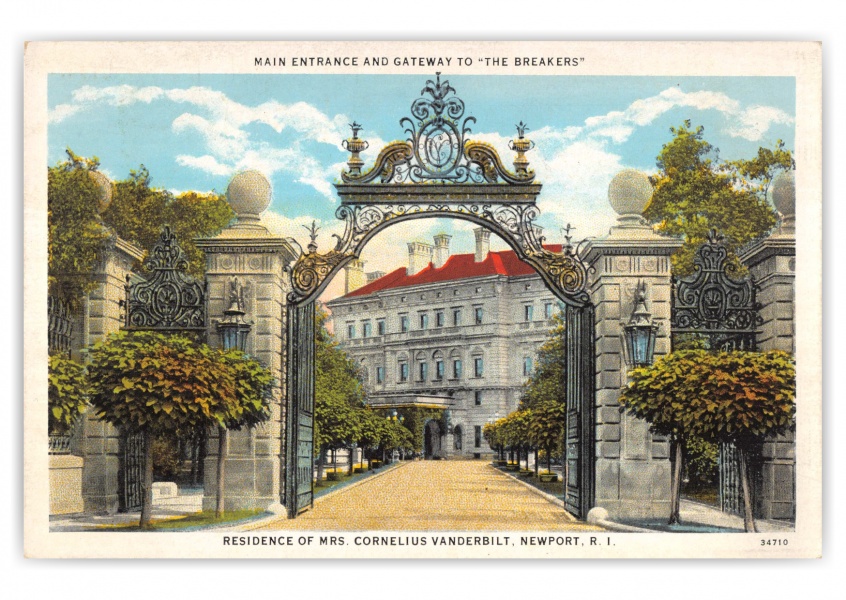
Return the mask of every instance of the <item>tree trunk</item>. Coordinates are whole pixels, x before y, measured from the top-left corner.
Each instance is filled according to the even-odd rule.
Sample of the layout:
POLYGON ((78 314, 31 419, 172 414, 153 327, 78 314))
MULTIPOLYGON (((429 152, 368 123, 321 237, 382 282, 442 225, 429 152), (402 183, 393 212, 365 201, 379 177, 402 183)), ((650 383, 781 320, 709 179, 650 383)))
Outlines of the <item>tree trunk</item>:
POLYGON ((746 532, 757 532, 757 529, 754 517, 748 466, 748 458, 746 450, 738 445, 737 450, 740 474, 739 474, 741 482, 744 500, 744 528, 746 532))
POLYGON ((337 474, 337 449, 333 448, 332 451, 333 469, 333 473, 337 474))
POLYGON ((323 448, 321 448, 318 455, 318 463, 317 480, 319 484, 323 480, 325 468, 325 458, 326 450, 323 448))
POLYGON ((218 432, 219 441, 218 450, 217 472, 216 493, 216 505, 215 518, 219 519, 222 518, 224 510, 224 486, 225 468, 227 445, 227 439, 228 431, 223 427, 219 425, 218 432))
POLYGON ((349 450, 349 460, 348 475, 352 477, 354 470, 354 460, 355 446, 352 446, 349 450))
POLYGON ((198 459, 197 472, 198 472, 197 477, 198 482, 205 482, 205 463, 208 453, 207 440, 208 442, 208 431, 206 427, 200 429, 199 440, 198 459))
POLYGON ((680 523, 680 496, 681 480, 683 461, 683 439, 674 437, 671 443, 672 466, 671 481, 671 500, 670 516, 667 524, 676 524, 680 523))
POLYGON ((198 485, 198 475, 199 471, 198 469, 199 447, 199 435, 196 430, 191 437, 191 458, 190 481, 192 486, 198 485))
POLYGON ((149 431, 143 431, 145 453, 144 454, 144 469, 142 487, 142 504, 139 527, 144 528, 149 527, 151 520, 151 516, 153 496, 152 486, 153 482, 153 434, 149 431))
POLYGON ((534 470, 535 477, 538 477, 539 473, 539 454, 537 446, 534 451, 535 455, 535 459, 534 470))
POLYGON ((547 459, 547 472, 551 473, 551 449, 547 447, 546 451, 547 459))

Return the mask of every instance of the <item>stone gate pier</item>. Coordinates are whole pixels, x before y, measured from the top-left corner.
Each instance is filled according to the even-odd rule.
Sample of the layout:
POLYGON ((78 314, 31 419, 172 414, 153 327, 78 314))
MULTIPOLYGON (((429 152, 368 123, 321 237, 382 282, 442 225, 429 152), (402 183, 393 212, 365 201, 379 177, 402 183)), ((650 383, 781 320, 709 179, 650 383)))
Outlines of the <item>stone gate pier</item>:
MULTIPOLYGON (((247 171, 234 176, 227 189, 227 200, 236 214, 236 222, 211 239, 197 240, 197 246, 206 254, 206 278, 208 285, 208 323, 207 338, 211 346, 222 346, 217 326, 234 302, 245 312, 243 319, 251 327, 246 342, 246 352, 272 371, 274 382, 270 419, 256 428, 229 432, 227 437, 228 447, 225 468, 225 504, 227 510, 248 509, 265 509, 280 502, 283 485, 285 402, 286 295, 289 291, 288 276, 283 269, 300 254, 288 240, 275 236, 260 223, 260 215, 271 203, 271 185, 264 175, 256 171, 247 171)), ((205 471, 203 508, 214 509, 218 455, 217 430, 212 430, 209 439, 205 471)))
POLYGON ((609 187, 609 200, 619 219, 607 236, 587 242, 582 254, 593 271, 589 291, 595 307, 595 506, 606 509, 613 519, 664 517, 669 514, 671 473, 669 457, 669 441, 651 433, 646 421, 629 416, 618 402, 632 359, 626 355, 623 332, 633 313, 638 286, 645 286, 647 307, 658 330, 655 345, 655 357, 670 353, 671 277, 670 255, 681 246, 682 241, 655 234, 641 215, 652 196, 652 186, 645 174, 625 169, 613 179, 609 187))

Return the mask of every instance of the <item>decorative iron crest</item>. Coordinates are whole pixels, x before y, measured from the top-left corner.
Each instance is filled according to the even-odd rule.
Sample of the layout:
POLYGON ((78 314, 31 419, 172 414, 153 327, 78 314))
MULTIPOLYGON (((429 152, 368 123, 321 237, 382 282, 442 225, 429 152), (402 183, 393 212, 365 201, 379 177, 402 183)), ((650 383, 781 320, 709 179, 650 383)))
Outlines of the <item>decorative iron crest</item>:
POLYGON ((723 243, 724 237, 712 229, 705 243, 698 249, 694 259, 695 273, 685 278, 678 278, 674 281, 671 325, 674 334, 695 333, 708 335, 712 348, 754 349, 756 329, 763 321, 758 314, 759 307, 755 297, 755 287, 751 278, 737 279, 730 276, 731 267, 727 261, 728 253, 723 243))
POLYGON ((521 259, 535 267, 547 284, 570 302, 581 304, 589 302, 586 291, 588 270, 569 241, 560 255, 542 247, 544 237, 537 235, 533 222, 540 211, 532 204, 486 204, 480 203, 396 204, 341 205, 335 215, 347 223, 343 236, 334 235, 337 241, 334 249, 324 254, 317 253, 313 239, 308 250, 291 268, 292 290, 288 299, 294 304, 320 293, 329 275, 360 255, 368 240, 392 223, 418 218, 444 216, 463 219, 485 226, 507 241, 521 259))
POLYGON ((145 281, 126 285, 126 329, 185 330, 206 330, 206 316, 205 288, 193 278, 185 274, 188 264, 175 236, 168 226, 164 226, 159 242, 155 245, 144 263, 144 269, 152 275, 145 281))
POLYGON ((503 165, 495 149, 487 144, 466 140, 466 135, 472 131, 469 126, 477 120, 471 116, 464 118, 465 106, 448 81, 441 82, 439 71, 435 81, 428 80, 420 96, 428 94, 431 98, 422 97, 414 100, 410 108, 412 118, 404 117, 399 121, 409 136, 408 140, 394 142, 384 147, 370 170, 361 173, 362 162, 358 155, 366 146, 366 142, 357 137, 360 125, 352 123, 353 137, 342 144, 352 155, 348 163, 349 169, 341 174, 344 183, 421 183, 425 182, 450 183, 530 183, 534 180, 534 172, 528 169, 524 153, 534 145, 524 137, 526 127, 521 123, 519 141, 513 141, 513 149, 518 152, 517 173, 509 172, 503 165))

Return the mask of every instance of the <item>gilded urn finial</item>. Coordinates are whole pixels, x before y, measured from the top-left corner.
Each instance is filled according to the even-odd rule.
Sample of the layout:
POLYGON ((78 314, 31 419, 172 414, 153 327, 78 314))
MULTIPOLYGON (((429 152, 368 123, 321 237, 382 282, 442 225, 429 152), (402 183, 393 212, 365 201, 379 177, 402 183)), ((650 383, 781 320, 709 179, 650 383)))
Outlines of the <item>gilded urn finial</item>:
POLYGON ((525 137, 525 133, 528 129, 528 125, 521 121, 516 126, 518 134, 518 139, 509 141, 509 148, 513 151, 517 152, 517 156, 513 163, 516 172, 518 176, 525 176, 529 173, 528 168, 529 162, 524 153, 530 150, 535 146, 533 141, 525 137))
POLYGON ((360 175, 364 162, 360 157, 360 153, 369 147, 369 143, 365 140, 359 138, 358 133, 364 128, 354 120, 353 123, 349 124, 352 131, 352 137, 342 141, 342 147, 351 153, 350 159, 347 162, 350 175, 360 175))

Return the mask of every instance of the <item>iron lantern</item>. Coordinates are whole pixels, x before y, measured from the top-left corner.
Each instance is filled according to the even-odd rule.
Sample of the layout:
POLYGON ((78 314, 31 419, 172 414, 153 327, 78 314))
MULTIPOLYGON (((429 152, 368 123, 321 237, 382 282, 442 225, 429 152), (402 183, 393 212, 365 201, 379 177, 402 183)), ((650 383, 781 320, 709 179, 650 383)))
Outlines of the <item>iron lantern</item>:
POLYGON ((652 316, 646 306, 646 285, 640 281, 637 288, 635 306, 629 321, 624 327, 624 335, 627 359, 627 363, 633 367, 641 367, 653 364, 655 345, 658 328, 652 321, 652 316))
POLYGON ((243 309, 243 296, 242 291, 236 279, 231 285, 232 291, 230 295, 230 307, 224 311, 224 317, 221 321, 217 323, 217 329, 220 337, 222 348, 226 350, 236 349, 246 353, 246 344, 247 338, 251 329, 251 325, 244 320, 245 311, 243 309))

